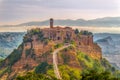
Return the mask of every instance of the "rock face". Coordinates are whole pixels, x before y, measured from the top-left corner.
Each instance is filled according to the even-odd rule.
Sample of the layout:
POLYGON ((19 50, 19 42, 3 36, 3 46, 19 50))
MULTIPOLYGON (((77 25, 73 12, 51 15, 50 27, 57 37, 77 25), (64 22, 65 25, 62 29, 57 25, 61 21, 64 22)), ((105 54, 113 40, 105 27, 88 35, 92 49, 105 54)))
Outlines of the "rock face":
POLYGON ((6 68, 10 70, 10 72, 6 72, 1 75, 1 78, 13 79, 14 77, 18 75, 22 75, 27 72, 30 71, 34 70, 36 66, 43 62, 47 62, 48 64, 52 64, 53 60, 52 58, 52 54, 51 54, 54 49, 56 49, 56 45, 65 44, 72 44, 76 47, 69 49, 71 50, 64 50, 59 53, 61 54, 58 54, 58 63, 59 65, 63 64, 67 64, 72 67, 79 68, 81 68, 81 66, 78 62, 78 59, 76 58, 76 54, 79 50, 80 51, 85 53, 94 59, 100 60, 102 58, 101 49, 97 44, 93 43, 93 38, 92 34, 88 34, 88 32, 81 32, 76 34, 74 29, 67 27, 66 28, 56 27, 57 28, 51 27, 53 28, 37 29, 33 29, 29 31, 28 32, 24 37, 23 42, 18 48, 18 49, 14 51, 1 63, 0 68, 0 69, 4 69, 6 68))
POLYGON ((28 71, 34 69, 34 67, 35 67, 42 62, 46 62, 50 64, 52 64, 52 54, 48 53, 50 52, 50 47, 51 47, 54 45, 50 43, 47 45, 43 46, 43 44, 39 44, 35 46, 39 46, 37 47, 34 48, 30 49, 32 48, 29 49, 25 47, 23 50, 20 60, 15 63, 12 67, 13 73, 12 74, 14 75, 18 73, 19 72, 28 71), (29 51, 27 53, 27 50, 31 50, 29 51), (39 47, 40 49, 37 48, 39 47))
POLYGON ((106 54, 112 54, 117 51, 117 48, 114 41, 113 40, 109 35, 108 37, 106 37, 102 39, 97 40, 96 43, 97 43, 101 46, 102 50, 103 53, 106 54))
MULTIPOLYGON (((56 43, 61 43, 67 41, 67 42, 74 41, 74 39, 76 43, 80 45, 90 45, 88 46, 93 45, 93 35, 90 33, 85 31, 81 31, 81 33, 77 34, 79 33, 75 33, 75 30, 71 29, 73 28, 67 27, 63 28, 58 26, 57 27, 47 28, 41 29, 37 28, 39 29, 34 29, 27 32, 30 33, 24 37, 29 38, 30 38, 29 41, 30 39, 34 41, 38 39, 38 38, 42 36, 41 34, 40 36, 36 35, 32 36, 32 39, 30 35, 28 35, 33 31, 41 32, 43 35, 43 37, 54 41, 56 43)), ((29 42, 25 44, 27 45, 28 43, 28 45, 31 44, 29 42)))

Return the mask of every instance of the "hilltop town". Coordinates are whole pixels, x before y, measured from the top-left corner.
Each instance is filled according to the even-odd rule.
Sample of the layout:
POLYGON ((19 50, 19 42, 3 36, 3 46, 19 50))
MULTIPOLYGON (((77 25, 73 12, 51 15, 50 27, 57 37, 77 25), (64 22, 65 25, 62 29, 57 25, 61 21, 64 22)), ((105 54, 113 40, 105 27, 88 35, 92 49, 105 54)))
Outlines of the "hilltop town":
MULTIPOLYGON (((53 21, 54 22, 52 18, 50 20, 50 28, 46 28, 42 29, 38 28, 30 30, 28 30, 28 34, 23 38, 26 38, 25 43, 26 41, 25 46, 30 46, 30 42, 32 42, 34 45, 35 43, 38 39, 39 38, 41 37, 42 38, 51 40, 55 42, 56 44, 66 42, 66 43, 70 43, 71 41, 75 41, 77 44, 81 46, 81 45, 92 46, 93 46, 94 42, 93 44, 93 36, 91 32, 85 31, 81 31, 80 34, 78 29, 75 30, 70 27, 64 27, 64 28, 59 26, 55 27, 54 27, 53 23, 54 25, 53 21), (42 35, 40 36, 37 35, 37 33, 39 33, 40 31, 42 35), (31 36, 31 33, 35 34, 31 36)), ((32 46, 35 47, 35 45, 32 46)))
MULTIPOLYGON (((53 69, 52 70, 56 71, 60 65, 68 65, 69 67, 81 70, 87 67, 91 67, 92 68, 95 64, 94 60, 102 60, 102 56, 101 49, 97 44, 93 42, 93 35, 91 32, 85 31, 80 31, 77 29, 75 29, 75 30, 70 27, 61 27, 59 26, 55 27, 54 24, 54 20, 52 19, 50 19, 50 28, 42 28, 44 29, 36 28, 32 29, 27 31, 27 34, 23 37, 23 41, 20 46, 16 49, 0 64, 0 68, 1 70, 5 70, 7 72, 2 73, 2 75, 0 75, 3 80, 6 79, 12 79, 17 76, 25 74, 30 71, 30 72, 35 70, 43 63, 47 63, 47 65, 53 65, 53 69), (54 69, 54 65, 57 65, 57 69, 56 70, 54 69), (86 58, 88 62, 85 61, 85 63, 81 60, 86 60, 86 58), (60 52, 59 53, 59 54, 56 53, 60 52), (10 70, 10 72, 7 71, 10 70), (85 58, 82 58, 83 57, 85 58), (89 64, 91 65, 88 65, 89 64)), ((36 70, 39 71, 41 70, 36 70)), ((54 74, 53 72, 52 74, 54 74)), ((59 77, 58 79, 60 79, 59 77)), ((50 74, 51 76, 51 73, 50 74)))

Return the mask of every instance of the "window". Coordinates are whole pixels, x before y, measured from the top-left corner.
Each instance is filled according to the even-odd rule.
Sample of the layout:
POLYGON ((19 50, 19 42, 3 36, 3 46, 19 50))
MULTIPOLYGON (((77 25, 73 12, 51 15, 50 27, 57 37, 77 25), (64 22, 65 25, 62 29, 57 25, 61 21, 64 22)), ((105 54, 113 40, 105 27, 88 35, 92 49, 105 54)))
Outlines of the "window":
POLYGON ((58 37, 57 40, 60 40, 60 37, 58 37))

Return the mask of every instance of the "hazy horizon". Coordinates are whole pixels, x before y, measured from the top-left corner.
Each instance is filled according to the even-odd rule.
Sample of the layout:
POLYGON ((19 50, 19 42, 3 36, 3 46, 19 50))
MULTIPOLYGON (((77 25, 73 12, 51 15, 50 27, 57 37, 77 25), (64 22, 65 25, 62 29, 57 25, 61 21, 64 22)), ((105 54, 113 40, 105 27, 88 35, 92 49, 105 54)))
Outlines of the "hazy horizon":
MULTIPOLYGON (((92 27, 89 27, 85 26, 87 27, 83 26, 69 26, 72 27, 74 29, 79 29, 80 31, 83 30, 87 30, 93 33, 109 33, 116 34, 120 34, 120 27, 108 27, 110 28, 106 27, 94 27, 90 26, 92 27)), ((47 28, 50 26, 18 26, 20 27, 16 26, 18 27, 0 27, 0 32, 27 32, 27 30, 34 28, 47 28)), ((64 27, 66 26, 62 26, 60 27, 64 27)), ((55 27, 56 27, 56 26, 55 25, 55 27)))
MULTIPOLYGON (((117 27, 113 26, 114 27, 106 26, 101 26, 97 25, 99 26, 68 26, 71 27, 74 29, 85 30, 87 30, 93 33, 109 33, 116 34, 120 34, 120 27, 116 26, 117 27)), ((22 26, 18 25, 23 23, 20 23, 18 24, 17 25, 15 24, 14 23, 12 27, 12 24, 8 26, 3 26, 5 25, 1 26, 0 27, 0 32, 27 32, 27 30, 34 28, 43 28, 50 27, 46 25, 50 23, 46 23, 44 26, 38 25, 40 26, 35 25, 37 26, 32 25, 34 26, 22 26)), ((105 20, 107 19, 109 21, 108 19, 113 19, 120 18, 120 17, 103 17, 105 18, 101 18, 91 19, 93 20, 97 20, 95 19, 99 20, 104 19, 102 20, 106 19, 105 20)), ((66 25, 62 26, 64 25, 61 25, 57 24, 59 25, 54 25, 55 28, 57 26, 66 27, 66 25)), ((68 21, 73 19, 64 19, 63 20, 64 20, 68 20, 68 21)), ((49 19, 46 20, 42 22, 45 22, 49 20, 49 19)), ((62 19, 57 19, 61 21, 62 19)), ((58 21, 55 19, 54 19, 54 20, 58 21)), ((77 20, 79 19, 74 19, 77 20)), ((38 21, 41 22, 43 21, 38 21)), ((33 22, 35 22, 34 20, 33 22)), ((26 23, 25 21, 24 23, 26 23)))
POLYGON ((17 25, 25 23, 34 22, 41 22, 49 20, 51 18, 53 18, 55 20, 77 20, 82 19, 87 21, 90 20, 100 19, 107 18, 120 18, 120 16, 113 16, 115 17, 111 16, 107 16, 103 17, 98 17, 89 19, 81 18, 72 19, 70 18, 58 18, 50 17, 46 19, 40 20, 36 20, 38 19, 34 20, 35 19, 31 20, 21 22, 13 23, 4 24, 0 24, 0 28, 1 26, 10 25, 17 25))

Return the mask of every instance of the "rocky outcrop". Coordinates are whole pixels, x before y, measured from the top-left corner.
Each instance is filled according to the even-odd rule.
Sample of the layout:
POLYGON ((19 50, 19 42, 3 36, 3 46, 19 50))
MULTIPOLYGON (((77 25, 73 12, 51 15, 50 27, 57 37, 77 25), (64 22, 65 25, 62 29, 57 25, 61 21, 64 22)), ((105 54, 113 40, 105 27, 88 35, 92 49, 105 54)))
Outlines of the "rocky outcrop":
MULTIPOLYGON (((53 37, 49 39, 48 37, 44 37, 44 35, 41 31, 40 29, 33 29, 24 36, 23 43, 19 46, 17 50, 13 51, 3 62, 0 67, 0 69, 8 68, 9 66, 10 73, 6 72, 0 76, 4 76, 7 75, 7 79, 11 79, 18 75, 22 75, 29 71, 33 71, 39 64, 43 62, 47 62, 49 64, 53 64, 53 60, 51 52, 52 53, 54 51, 55 47, 55 45, 60 44, 69 44, 67 43, 74 45, 74 48, 66 49, 62 50, 58 55, 58 65, 65 64, 69 65, 69 66, 81 69, 82 68, 80 64, 79 63, 78 59, 76 58, 77 52, 78 51, 84 52, 85 53, 94 59, 100 60, 102 57, 101 50, 99 46, 97 44, 93 43, 93 37, 92 35, 88 35, 88 32, 87 35, 79 34, 74 34, 73 31, 75 30, 72 30, 72 33, 76 36, 72 36, 72 38, 71 39, 69 35, 69 40, 65 38, 65 39, 60 40, 56 40, 53 37)), ((70 29, 68 28, 64 29, 64 28, 60 31, 65 30, 66 30, 65 32, 69 31, 68 33, 68 35, 71 30, 71 27, 70 29)), ((63 38, 65 36, 64 34, 63 38)), ((66 32, 65 34, 67 34, 66 32)), ((56 31, 56 28, 55 29, 56 31)), ((58 29, 59 31, 59 28, 58 29)))
POLYGON ((98 59, 98 60, 102 58, 102 54, 101 49, 97 44, 93 44, 93 46, 79 46, 78 49, 79 50, 82 52, 83 52, 90 56, 94 59, 98 59))

